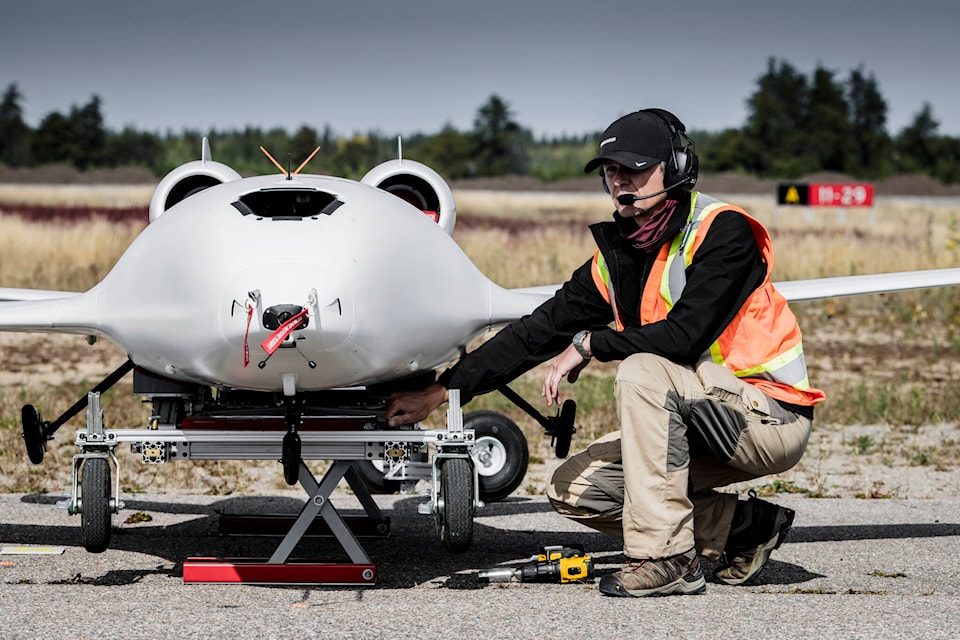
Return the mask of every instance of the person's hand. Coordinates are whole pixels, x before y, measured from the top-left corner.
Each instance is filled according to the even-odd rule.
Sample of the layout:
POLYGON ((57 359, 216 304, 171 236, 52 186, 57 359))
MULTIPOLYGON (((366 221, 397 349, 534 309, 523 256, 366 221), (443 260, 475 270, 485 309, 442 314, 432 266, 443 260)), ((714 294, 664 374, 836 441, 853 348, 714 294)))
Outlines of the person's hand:
POLYGON ((434 409, 447 400, 447 389, 436 383, 422 390, 395 392, 389 397, 385 412, 385 417, 390 427, 394 427, 419 422, 426 418, 434 409))
POLYGON ((541 394, 546 399, 548 407, 555 402, 559 405, 559 386, 562 379, 566 376, 569 383, 575 383, 580 373, 590 363, 590 358, 583 358, 572 344, 553 360, 545 376, 541 394))

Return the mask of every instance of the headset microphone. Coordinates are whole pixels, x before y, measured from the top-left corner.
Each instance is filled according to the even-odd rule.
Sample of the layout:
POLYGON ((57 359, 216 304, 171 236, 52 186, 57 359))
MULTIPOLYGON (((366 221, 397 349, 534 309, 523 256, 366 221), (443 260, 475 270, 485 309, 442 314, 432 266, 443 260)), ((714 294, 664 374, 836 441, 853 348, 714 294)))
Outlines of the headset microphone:
POLYGON ((618 204, 629 206, 638 201, 648 199, 659 195, 669 191, 681 185, 691 181, 689 178, 685 178, 661 190, 654 193, 642 196, 637 196, 630 194, 624 194, 617 197, 618 204))

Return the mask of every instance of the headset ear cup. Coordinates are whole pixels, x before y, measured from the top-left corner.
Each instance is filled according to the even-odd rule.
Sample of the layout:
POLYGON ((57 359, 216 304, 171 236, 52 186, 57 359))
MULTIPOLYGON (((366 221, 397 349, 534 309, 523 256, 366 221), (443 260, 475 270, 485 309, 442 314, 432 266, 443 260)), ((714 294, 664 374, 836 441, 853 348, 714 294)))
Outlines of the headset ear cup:
POLYGON ((673 184, 677 182, 685 181, 689 163, 689 158, 686 149, 680 148, 675 148, 673 154, 676 173, 668 179, 668 184, 673 184))
POLYGON ((683 190, 688 191, 692 190, 698 178, 699 161, 696 153, 689 145, 678 150, 675 154, 679 168, 677 180, 683 182, 683 190))
POLYGON ((688 149, 684 152, 688 155, 688 163, 687 176, 689 176, 689 181, 685 187, 688 190, 692 190, 697 182, 699 169, 699 157, 693 149, 688 149))
POLYGON ((673 184, 680 183, 683 190, 690 191, 696 182, 698 174, 698 158, 695 152, 688 147, 676 148, 673 156, 676 167, 676 174, 667 178, 668 184, 673 184))
POLYGON ((604 172, 602 168, 600 169, 599 176, 601 181, 602 187, 605 193, 610 194, 610 190, 605 178, 604 172))
POLYGON ((683 168, 682 161, 676 148, 674 148, 670 160, 665 163, 666 169, 664 173, 664 185, 671 185, 677 183, 682 175, 683 168))

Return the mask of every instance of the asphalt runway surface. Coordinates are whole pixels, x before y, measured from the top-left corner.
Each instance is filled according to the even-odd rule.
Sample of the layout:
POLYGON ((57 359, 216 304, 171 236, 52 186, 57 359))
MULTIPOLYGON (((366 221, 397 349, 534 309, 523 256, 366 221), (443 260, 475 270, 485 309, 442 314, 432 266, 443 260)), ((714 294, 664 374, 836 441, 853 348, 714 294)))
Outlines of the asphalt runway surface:
MULTIPOLYGON (((186 557, 269 557, 280 541, 275 537, 223 536, 218 533, 219 513, 296 513, 303 501, 296 492, 279 492, 273 497, 218 497, 182 493, 125 495, 126 509, 113 517, 112 547, 102 554, 88 554, 81 545, 80 518, 54 506, 60 495, 0 495, 0 547, 64 546, 59 555, 0 555, 0 638, 403 638, 842 638, 960 638, 960 500, 883 500, 772 498, 798 511, 793 530, 753 585, 733 587, 709 581, 706 595, 635 599, 603 597, 593 584, 479 583, 478 570, 519 566, 546 544, 582 544, 602 576, 624 563, 619 541, 555 515, 544 497, 512 497, 486 506, 474 520, 474 543, 465 554, 451 555, 442 548, 432 517, 416 512, 424 496, 377 496, 377 502, 392 524, 389 538, 362 538, 363 546, 378 565, 378 583, 371 587, 346 587, 186 584, 181 580, 186 557)), ((346 559, 334 538, 308 538, 298 546, 293 556, 340 563, 346 559)), ((354 496, 338 489, 331 498, 343 514, 358 513, 354 496)))

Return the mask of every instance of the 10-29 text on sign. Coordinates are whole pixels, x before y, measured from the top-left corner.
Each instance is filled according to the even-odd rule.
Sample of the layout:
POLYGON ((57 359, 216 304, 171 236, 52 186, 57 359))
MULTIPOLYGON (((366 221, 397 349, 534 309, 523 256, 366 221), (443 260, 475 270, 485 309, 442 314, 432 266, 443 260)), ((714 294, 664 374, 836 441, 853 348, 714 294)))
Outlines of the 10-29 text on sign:
POLYGON ((874 185, 865 183, 781 183, 777 189, 777 203, 784 205, 817 206, 852 207, 873 207, 874 185))

